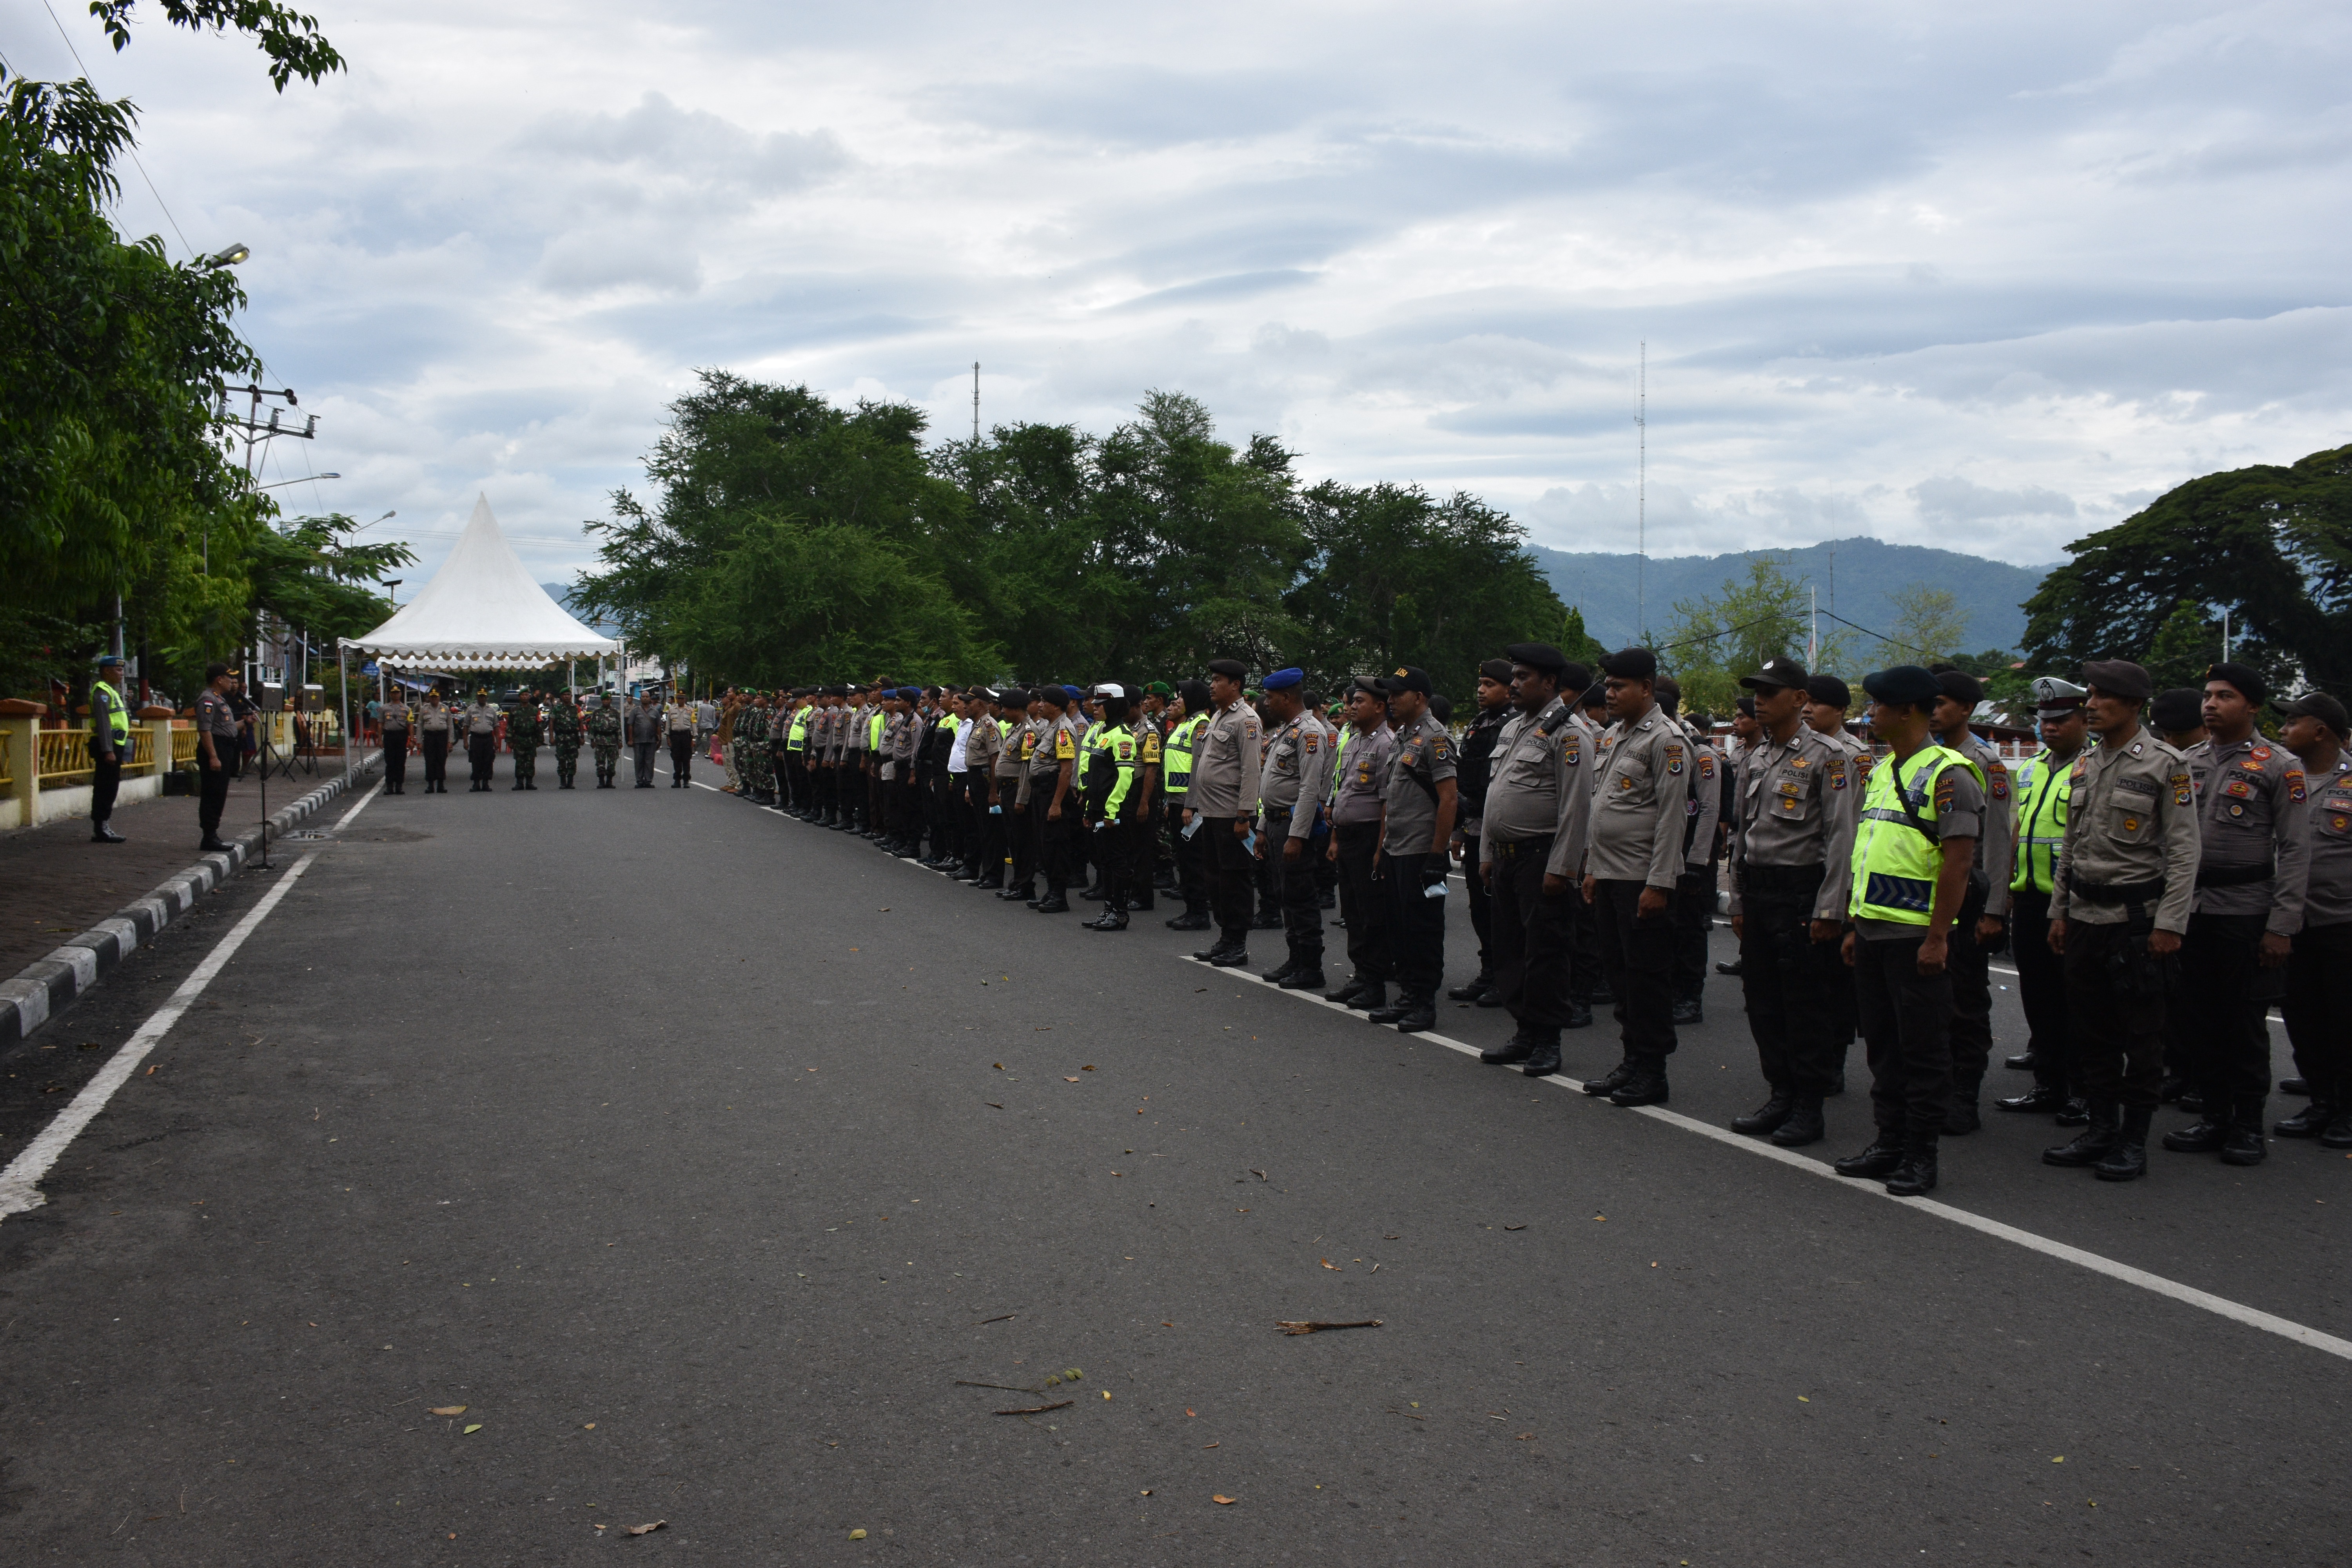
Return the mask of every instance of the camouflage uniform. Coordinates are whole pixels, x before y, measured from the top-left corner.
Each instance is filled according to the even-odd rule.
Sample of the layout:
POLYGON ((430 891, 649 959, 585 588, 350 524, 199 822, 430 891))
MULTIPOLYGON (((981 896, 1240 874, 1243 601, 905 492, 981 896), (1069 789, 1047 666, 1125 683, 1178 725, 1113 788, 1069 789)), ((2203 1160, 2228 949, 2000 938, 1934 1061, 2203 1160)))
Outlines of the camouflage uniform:
POLYGON ((586 731, 593 751, 599 788, 612 787, 623 738, 623 716, 619 708, 606 706, 601 701, 588 715, 586 731))
POLYGON ((739 715, 736 731, 740 770, 755 802, 766 798, 772 789, 771 760, 768 746, 770 710, 755 704, 743 710, 739 715))
POLYGON ((544 742, 540 706, 535 695, 525 693, 519 699, 508 714, 508 742, 514 759, 516 783, 510 787, 520 790, 535 789, 535 754, 544 742))
POLYGON ((551 705, 549 732, 554 752, 559 788, 572 789, 583 737, 582 717, 573 700, 568 695, 556 698, 551 705))

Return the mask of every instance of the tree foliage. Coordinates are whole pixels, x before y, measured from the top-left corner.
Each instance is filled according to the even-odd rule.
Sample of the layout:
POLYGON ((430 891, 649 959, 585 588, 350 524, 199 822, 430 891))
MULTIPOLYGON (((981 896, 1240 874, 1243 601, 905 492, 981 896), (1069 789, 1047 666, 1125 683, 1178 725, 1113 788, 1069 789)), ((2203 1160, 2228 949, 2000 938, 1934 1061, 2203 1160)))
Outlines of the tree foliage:
MULTIPOLYGON (((280 93, 295 76, 313 83, 345 66, 341 56, 317 29, 316 19, 273 0, 158 0, 166 23, 194 31, 238 32, 252 36, 268 59, 268 73, 280 93)), ((89 0, 89 13, 101 23, 116 52, 128 46, 136 0, 89 0)))
POLYGON ((1768 555, 1749 556, 1747 580, 1727 579, 1719 595, 1675 601, 1661 654, 1661 664, 1680 682, 1684 710, 1720 714, 1729 710, 1739 694, 1738 681, 1771 658, 1798 657, 1806 644, 1809 600, 1803 584, 1789 577, 1780 560, 1768 555))
POLYGON ((1956 661, 1966 636, 1969 615, 1960 606, 1957 594, 1927 583, 1915 583, 1888 595, 1896 612, 1888 631, 1879 641, 1877 656, 1883 663, 1924 665, 1956 661))

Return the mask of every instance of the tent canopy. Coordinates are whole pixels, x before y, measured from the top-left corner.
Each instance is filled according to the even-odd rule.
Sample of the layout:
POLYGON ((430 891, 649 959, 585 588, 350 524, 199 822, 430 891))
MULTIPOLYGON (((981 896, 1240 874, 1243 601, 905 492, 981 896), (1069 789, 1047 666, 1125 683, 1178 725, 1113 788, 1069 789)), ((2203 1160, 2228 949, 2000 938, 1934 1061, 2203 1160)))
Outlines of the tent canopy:
POLYGON ((481 496, 457 544, 436 575, 410 603, 365 637, 343 640, 346 648, 374 656, 387 667, 435 666, 509 669, 537 668, 556 661, 616 653, 621 645, 591 630, 561 607, 529 574, 499 527, 485 496, 481 496))

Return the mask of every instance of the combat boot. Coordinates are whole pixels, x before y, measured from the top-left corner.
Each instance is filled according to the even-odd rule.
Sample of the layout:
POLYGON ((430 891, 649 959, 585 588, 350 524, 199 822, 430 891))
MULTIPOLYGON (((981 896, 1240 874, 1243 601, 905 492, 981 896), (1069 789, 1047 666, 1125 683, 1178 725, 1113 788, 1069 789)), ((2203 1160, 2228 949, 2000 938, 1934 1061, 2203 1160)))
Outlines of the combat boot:
POLYGON ((1670 1096, 1663 1058, 1634 1061, 1626 1079, 1607 1096, 1612 1104, 1625 1108, 1668 1103, 1670 1096))
POLYGON ((1399 1033, 1411 1034, 1433 1029, 1436 1024, 1434 989, 1412 996, 1410 1009, 1394 1021, 1399 1033))
POLYGON ((2318 1140, 2321 1146, 2332 1150, 2352 1150, 2352 1104, 2337 1107, 2336 1117, 2320 1134, 2318 1140))
POLYGON ((1324 993, 1323 1000, 1336 1004, 1348 1004, 1363 990, 1366 983, 1360 976, 1352 976, 1343 985, 1324 993))
POLYGON ((1182 931, 1199 931, 1210 930, 1213 924, 1205 913, 1187 909, 1185 912, 1164 922, 1169 929, 1182 931))
POLYGON ((1213 951, 1206 961, 1214 968, 1246 968, 1250 963, 1246 946, 1246 931, 1226 933, 1226 940, 1221 950, 1213 951))
POLYGON ((2120 1182, 2144 1177, 2147 1170, 2146 1142, 2153 1111, 2147 1108, 2135 1108, 2123 1111, 2121 1127, 2113 1149, 2094 1166, 2095 1176, 2101 1181, 2120 1182))
POLYGON ((1882 1131, 1864 1151, 1832 1162, 1832 1169, 1837 1175, 1856 1178, 1884 1178, 1893 1175, 1906 1161, 1906 1150, 1902 1143, 1882 1131))
POLYGON ((1417 1005, 1411 989, 1400 987, 1396 997, 1385 1005, 1367 1010, 1368 1021, 1377 1025, 1393 1025, 1412 1012, 1417 1005))
POLYGON ((1095 920, 1083 923, 1087 929, 1101 931, 1123 931, 1128 928, 1129 915, 1115 902, 1095 920))
POLYGON ((1955 1083, 1952 1101, 1947 1111, 1942 1129, 1943 1134, 1948 1136, 1965 1135, 1980 1130, 1982 1124, 1979 1103, 1981 1079, 1970 1079, 1955 1083))
POLYGON ((2101 1100, 2089 1102, 2089 1122, 2085 1130, 2066 1144, 2045 1149, 2042 1157, 2044 1164, 2070 1168, 2095 1166, 2115 1150, 2119 1139, 2119 1107, 2116 1101, 2101 1100))
POLYGON ((1494 977, 1488 969, 1482 967, 1476 976, 1468 983, 1450 988, 1447 993, 1449 999, 1458 1002, 1473 1002, 1494 984, 1494 977))
POLYGON ((997 889, 995 895, 999 900, 1006 901, 1034 901, 1034 879, 997 889))
POLYGON ((1481 1050, 1479 1057, 1480 1062, 1491 1065, 1517 1065, 1528 1061, 1534 1055, 1536 1043, 1523 1028, 1501 1045, 1481 1050))
POLYGON ((1694 996, 1675 999, 1671 1006, 1670 1022, 1678 1026, 1696 1026, 1704 1022, 1702 999, 1694 996))
POLYGON ((1370 1013, 1384 1010, 1388 1004, 1386 983, 1375 980, 1362 984, 1348 1000, 1346 1005, 1351 1010, 1370 1013))
POLYGON ((1302 966, 1279 981, 1279 988, 1293 991, 1322 991, 1328 983, 1318 959, 1303 962, 1302 966))
POLYGON ((1264 982, 1277 985, 1297 970, 1299 960, 1295 952, 1288 956, 1281 965, 1275 969, 1262 973, 1259 977, 1264 982))
POLYGON ((1568 1016, 1563 1026, 1569 1029, 1589 1028, 1593 1023, 1592 1010, 1590 1005, 1582 1001, 1571 1000, 1569 1006, 1568 1016))
POLYGON ((2250 1166, 2261 1163, 2268 1152, 2263 1137, 2263 1100, 2260 1095, 2240 1100, 2238 1110, 2221 1151, 2221 1163, 2236 1166, 2250 1166))
POLYGON ((1036 913, 1050 915, 1069 912, 1070 905, 1064 889, 1053 889, 1048 891, 1047 896, 1035 906, 1036 913))
POLYGON ((1796 1096, 1790 1113, 1769 1135, 1769 1142, 1777 1147, 1787 1148, 1803 1147, 1824 1140, 1825 1132, 1822 1099, 1818 1096, 1796 1096))
POLYGON ((1631 1077, 1633 1069, 1631 1060, 1622 1061, 1602 1077, 1586 1081, 1581 1086, 1583 1093, 1595 1098, 1610 1097, 1631 1077))
POLYGON ((2303 1110, 2281 1120, 2273 1125, 2273 1131, 2275 1136, 2295 1139, 2315 1139, 2321 1136, 2338 1113, 2337 1107, 2315 1098, 2303 1110))
POLYGON ((1937 1145, 1932 1138, 1913 1142, 1906 1152, 1902 1164, 1887 1177, 1884 1188, 1891 1196, 1924 1196, 1937 1185, 1937 1145))
POLYGON ((2171 1152, 2205 1153, 2219 1152, 2228 1141, 2231 1130, 2226 1118, 2226 1112, 2218 1108, 2212 1112, 2201 1116, 2199 1121, 2166 1133, 2161 1140, 2163 1147, 2171 1152))
POLYGON ((2055 1112, 2063 1107, 2066 1098, 2063 1091, 2054 1085, 2036 1084, 2019 1095, 1997 1099, 1994 1102, 1997 1110, 2016 1113, 2055 1112))
POLYGON ((1733 1118, 1729 1124, 1733 1131, 1748 1135, 1769 1135, 1789 1120, 1795 1108, 1796 1100, 1793 1092, 1775 1089, 1763 1105, 1748 1114, 1733 1118))
POLYGON ((1520 1068, 1523 1074, 1531 1079, 1544 1078, 1559 1072, 1562 1066, 1560 1044, 1557 1032, 1547 1031, 1545 1035, 1535 1039, 1530 1053, 1520 1068))

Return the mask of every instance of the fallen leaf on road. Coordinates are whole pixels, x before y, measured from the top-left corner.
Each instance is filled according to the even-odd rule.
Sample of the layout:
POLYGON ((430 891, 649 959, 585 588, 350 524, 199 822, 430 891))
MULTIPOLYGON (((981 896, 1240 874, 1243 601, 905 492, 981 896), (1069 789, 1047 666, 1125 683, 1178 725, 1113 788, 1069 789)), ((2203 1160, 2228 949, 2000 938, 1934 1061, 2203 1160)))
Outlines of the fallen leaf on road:
POLYGON ((1064 1081, 1074 1083, 1081 1081, 1078 1078, 1066 1076, 1064 1081))
POLYGON ((854 1541, 866 1540, 867 1532, 863 1528, 852 1530, 848 1535, 848 1539, 854 1541))
POLYGON ((1270 1180, 1265 1171, 1258 1169, 1252 1169, 1251 1173, 1255 1175, 1262 1181, 1270 1180))
POLYGON ((1000 1109, 1005 1108, 1001 1102, 982 1102, 992 1108, 1000 1109))
POLYGON ((1139 1495, 1147 1497, 1153 1495, 1151 1489, 1143 1489, 1139 1495))
POLYGON ((1237 1502, 1237 1499, 1219 1494, 1213 1494, 1213 1501, 1220 1505, 1232 1505, 1237 1502))
POLYGON ((1219 1447, 1221 1444, 1217 1442, 1213 1443, 1202 1446, 1203 1449, 1212 1449, 1219 1447))
POLYGON ((463 1428, 463 1434, 467 1435, 482 1429, 482 1424, 469 1424, 463 1428))
POLYGON ((1003 1066, 1001 1062, 992 1064, 993 1068, 998 1070, 1002 1070, 1003 1066))
POLYGON ((1524 1441, 1532 1440, 1535 1435, 1532 1433, 1523 1433, 1517 1436, 1516 1440, 1524 1441))
POLYGON ((626 1533, 633 1536, 644 1536, 662 1528, 667 1524, 667 1520, 658 1520, 647 1523, 626 1527, 626 1533))
POLYGON ((1281 1332, 1293 1335, 1305 1334, 1321 1331, 1384 1326, 1380 1319, 1345 1321, 1277 1321, 1276 1326, 1281 1332))
POLYGON ((1192 1409, 1188 1407, 1185 1411, 1187 1417, 1195 1417, 1196 1413, 1192 1409))
POLYGON ((1333 1264, 1328 1259, 1319 1259, 1321 1267, 1333 1271, 1344 1271, 1333 1264))
POLYGON ((1504 1227, 1507 1231, 1519 1231, 1528 1228, 1527 1224, 1510 1225, 1507 1224, 1504 1227))
POLYGON ((468 1406, 462 1405, 444 1407, 431 1407, 429 1414, 441 1416, 454 1416, 465 1414, 468 1406))
POLYGON ((1097 1070, 1096 1067, 1092 1065, 1083 1066, 1081 1071, 1089 1071, 1097 1070))
POLYGON ((1101 1397, 1107 1401, 1112 1400, 1112 1392, 1105 1389, 1101 1394, 1101 1397))
POLYGON ((583 1425, 583 1430, 592 1430, 595 1429, 597 1424, 593 1422, 590 1422, 583 1425))

